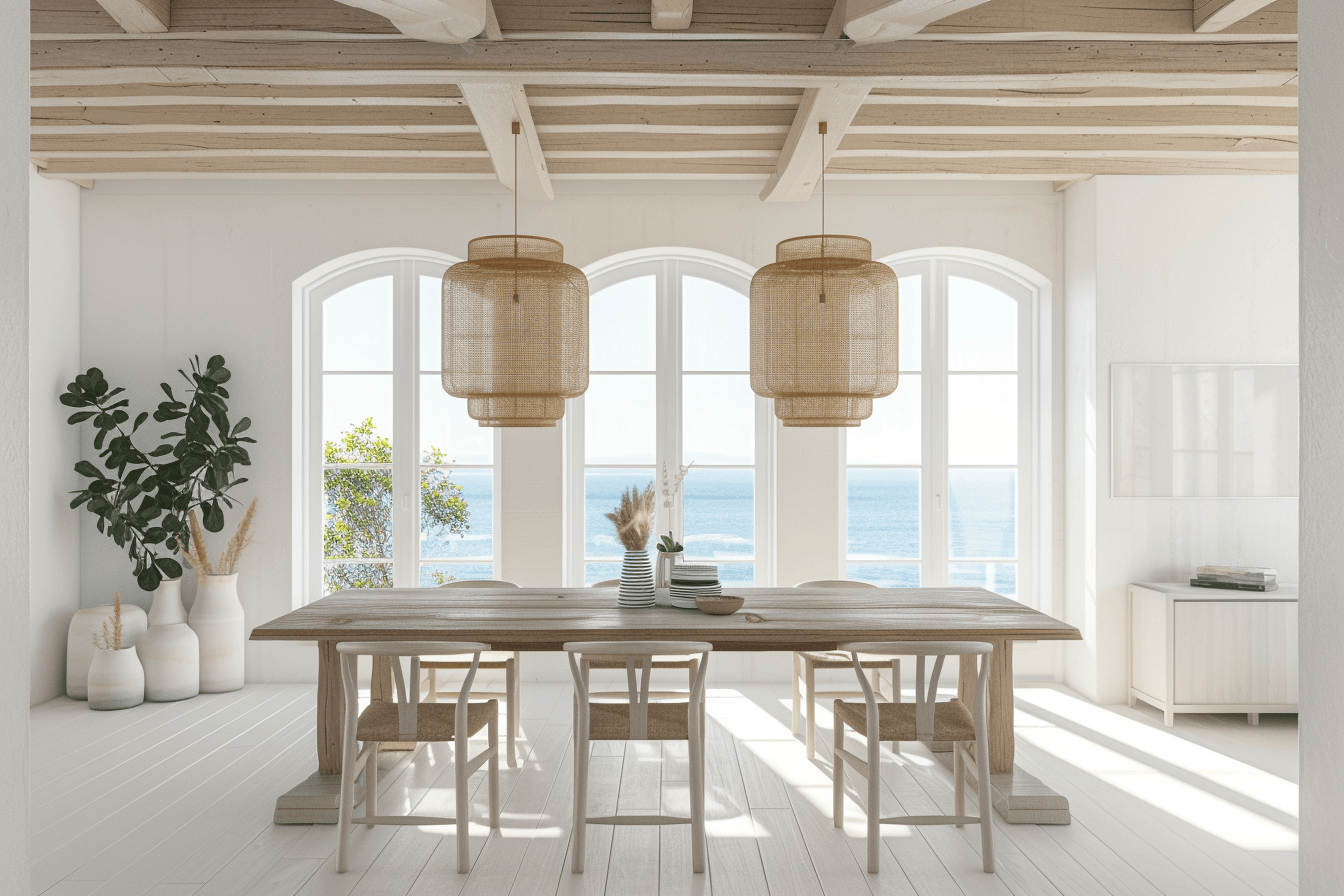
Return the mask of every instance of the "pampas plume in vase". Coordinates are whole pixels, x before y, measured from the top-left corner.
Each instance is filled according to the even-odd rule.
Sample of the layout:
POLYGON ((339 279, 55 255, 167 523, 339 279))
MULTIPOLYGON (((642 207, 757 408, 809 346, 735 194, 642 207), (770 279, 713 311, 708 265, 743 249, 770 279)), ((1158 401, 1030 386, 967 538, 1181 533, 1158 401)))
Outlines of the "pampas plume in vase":
POLYGON ((604 516, 615 525, 617 537, 626 550, 620 577, 618 606, 636 608, 652 607, 655 602, 652 567, 647 551, 647 545, 653 531, 656 500, 655 485, 651 482, 643 489, 632 486, 624 491, 618 506, 604 516))
POLYGON ((116 592, 112 616, 103 621, 102 630, 93 635, 94 655, 88 671, 88 700, 91 710, 111 710, 127 708, 141 704, 144 698, 144 673, 134 645, 123 646, 123 624, 120 592, 116 592))
POLYGON ((198 572, 198 590, 188 621, 200 640, 200 692, 219 693, 240 689, 244 683, 244 658, 245 624, 244 613, 237 591, 237 568, 243 553, 252 540, 252 528, 257 502, 254 498, 216 563, 211 562, 204 540, 204 532, 194 511, 188 517, 191 537, 184 556, 188 565, 198 572))

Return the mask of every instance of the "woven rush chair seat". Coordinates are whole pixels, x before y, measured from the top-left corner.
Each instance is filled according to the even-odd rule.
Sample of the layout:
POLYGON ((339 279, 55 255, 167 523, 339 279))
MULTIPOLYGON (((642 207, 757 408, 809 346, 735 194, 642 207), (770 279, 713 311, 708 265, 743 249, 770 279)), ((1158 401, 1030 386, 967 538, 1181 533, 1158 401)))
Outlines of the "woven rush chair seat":
MULTIPOLYGON (((487 669, 501 670, 506 668, 508 661, 513 660, 513 652, 497 651, 483 652, 478 668, 487 669)), ((424 657, 421 662, 421 667, 425 669, 436 669, 457 670, 469 668, 472 663, 449 659, 445 657, 424 657)))
MULTIPOLYGON (((935 705, 932 741, 974 741, 976 737, 973 717, 969 709, 959 700, 954 699, 935 705)), ((916 728, 916 703, 877 703, 879 741, 919 741, 916 728)), ((836 717, 861 736, 867 737, 867 724, 866 703, 837 700, 833 703, 836 717)))
MULTIPOLYGON (((689 740, 688 701, 647 704, 647 740, 689 740)), ((591 703, 590 711, 589 740, 631 740, 630 729, 630 708, 628 704, 618 703, 591 703)))
MULTIPOLYGON (((450 742, 454 740, 458 703, 420 703, 417 709, 417 736, 404 738, 399 733, 398 705, 394 703, 373 703, 359 714, 356 739, 360 741, 395 742, 450 742)), ((498 700, 492 700, 468 703, 467 737, 473 736, 486 727, 490 720, 498 715, 498 700)))
MULTIPOLYGON (((816 669, 850 669, 852 664, 849 656, 839 651, 799 651, 799 656, 812 661, 816 669)), ((863 669, 887 669, 891 667, 891 660, 867 659, 861 658, 860 664, 863 669)))

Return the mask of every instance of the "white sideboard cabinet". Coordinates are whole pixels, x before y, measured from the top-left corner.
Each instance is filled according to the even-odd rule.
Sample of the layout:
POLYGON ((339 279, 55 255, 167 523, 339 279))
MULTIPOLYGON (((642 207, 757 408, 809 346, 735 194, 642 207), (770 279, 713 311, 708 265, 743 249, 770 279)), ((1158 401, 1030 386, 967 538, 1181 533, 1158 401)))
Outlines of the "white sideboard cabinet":
POLYGON ((1178 583, 1138 583, 1129 585, 1131 640, 1129 660, 1129 706, 1140 700, 1162 710, 1166 726, 1173 726, 1175 713, 1246 713, 1251 724, 1257 724, 1260 712, 1297 712, 1298 694, 1297 585, 1281 585, 1277 591, 1265 593, 1197 588, 1178 583))

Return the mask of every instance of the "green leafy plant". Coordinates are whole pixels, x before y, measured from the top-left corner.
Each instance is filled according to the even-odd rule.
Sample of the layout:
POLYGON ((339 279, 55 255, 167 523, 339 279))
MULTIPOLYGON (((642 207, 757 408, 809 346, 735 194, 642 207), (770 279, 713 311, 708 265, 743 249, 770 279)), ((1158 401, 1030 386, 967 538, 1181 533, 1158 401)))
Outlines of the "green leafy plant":
POLYGON ((224 525, 224 508, 234 506, 228 492, 247 479, 235 477, 235 467, 251 465, 245 445, 256 441, 242 434, 251 427, 249 417, 230 424, 225 384, 232 378, 223 357, 215 354, 203 366, 198 356, 190 360, 190 373, 178 370, 187 384, 185 401, 178 399, 169 383, 160 383, 168 400, 161 401, 152 415, 156 422, 182 421, 182 430, 163 433, 157 446, 145 453, 132 439, 151 415, 141 411, 130 424, 129 399, 118 397, 126 390, 112 387, 96 366, 77 376, 60 398, 62 404, 79 410, 66 421, 72 425, 91 420, 96 431, 93 443, 104 469, 85 459, 75 464, 75 470, 89 480, 87 487, 75 492, 70 507, 85 505, 97 518, 97 529, 127 551, 140 589, 153 592, 163 579, 182 576, 182 567, 171 555, 189 544, 188 512, 199 509, 206 530, 219 533, 224 525))
MULTIPOLYGON (((392 558, 393 486, 391 469, 339 466, 325 471, 324 557, 328 559, 392 558)), ((421 530, 426 536, 463 535, 469 530, 470 513, 460 485, 451 481, 451 471, 432 469, 421 472, 421 530)), ((392 464, 392 446, 388 438, 377 435, 372 418, 366 418, 324 444, 324 463, 330 465, 361 464, 392 464)), ((330 563, 325 570, 325 589, 393 587, 391 563, 330 563)), ((424 455, 423 464, 440 465, 449 461, 441 450, 432 446, 424 455)), ((436 572, 433 579, 439 584, 451 580, 451 576, 436 572)))

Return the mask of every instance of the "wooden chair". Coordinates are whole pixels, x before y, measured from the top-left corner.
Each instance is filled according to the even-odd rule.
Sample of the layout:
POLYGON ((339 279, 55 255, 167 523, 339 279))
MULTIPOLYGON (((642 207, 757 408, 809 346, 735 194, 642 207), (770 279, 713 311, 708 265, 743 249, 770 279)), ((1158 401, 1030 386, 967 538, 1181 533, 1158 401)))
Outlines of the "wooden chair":
MULTIPOLYGON (((661 656, 653 658, 652 669, 686 669, 688 674, 688 691, 693 685, 699 666, 699 656, 661 656)), ((585 676, 584 681, 586 687, 589 683, 588 670, 592 668, 601 669, 625 669, 626 665, 624 658, 616 656, 609 657, 591 656, 583 660, 581 666, 585 676)), ((620 579, 610 579, 594 583, 591 587, 618 587, 620 579)), ((655 696, 669 696, 675 692, 656 692, 655 696)), ((593 696, 610 696, 609 692, 602 692, 593 696)))
POLYGON ((488 650, 488 645, 466 642, 388 642, 338 642, 345 699, 342 776, 339 809, 338 874, 347 871, 350 834, 353 824, 455 825, 459 874, 470 871, 468 827, 469 819, 468 778, 484 764, 488 764, 489 827, 498 828, 498 701, 493 699, 472 704, 468 699, 482 651, 488 650), (377 813, 378 756, 380 743, 453 742, 456 812, 453 818, 421 816, 384 816, 377 813), (419 702, 420 657, 427 655, 472 657, 458 699, 455 703, 429 704, 419 702), (361 713, 358 707, 357 663, 359 656, 391 657, 398 702, 373 702, 361 713), (364 815, 353 819, 354 780, 362 768, 365 773, 364 815), (469 756, 468 740, 483 728, 487 729, 488 746, 474 757, 469 756), (410 688, 402 670, 401 657, 410 657, 410 688))
MULTIPOLYGON (((830 698, 856 698, 862 696, 862 692, 850 690, 842 691, 816 691, 814 674, 817 669, 829 670, 850 668, 850 658, 841 651, 807 651, 794 653, 792 684, 792 730, 794 735, 798 735, 802 703, 806 702, 806 755, 809 760, 815 757, 815 708, 819 700, 830 698)), ((881 696, 882 684, 880 669, 891 667, 891 684, 887 698, 894 703, 900 703, 900 681, 899 660, 887 660, 865 657, 861 659, 862 668, 872 670, 873 687, 881 696)), ((823 588, 852 589, 877 587, 868 583, 848 580, 817 580, 796 584, 794 588, 823 588)))
POLYGON ((705 858, 704 818, 705 764, 705 677, 711 644, 698 642, 573 642, 564 644, 575 685, 574 813, 572 872, 583 873, 587 824, 691 824, 693 873, 703 873, 705 858), (690 789, 690 817, 659 815, 618 815, 598 817, 586 816, 590 740, 684 740, 688 742, 690 789), (653 657, 657 655, 699 653, 698 671, 686 699, 655 703, 649 687, 653 657), (628 691, 623 702, 593 702, 581 666, 584 655, 623 658, 627 672, 628 691))
POLYGON ((993 873, 992 825, 987 729, 986 684, 994 646, 983 642, 866 642, 841 645, 840 650, 848 653, 864 694, 864 703, 835 700, 833 815, 835 827, 843 827, 844 793, 844 763, 849 763, 867 781, 867 871, 875 874, 879 871, 880 824, 920 825, 925 824, 980 824, 983 871, 993 873), (880 817, 880 742, 917 741, 949 741, 954 745, 954 815, 880 817), (916 656, 915 703, 878 703, 861 668, 860 655, 916 656), (973 706, 968 708, 957 699, 937 703, 937 686, 945 656, 980 656, 973 706), (967 758, 975 763, 978 792, 978 816, 965 815, 965 779, 967 758), (845 725, 866 738, 866 759, 844 749, 845 725), (926 657, 937 657, 926 685, 926 657), (973 743, 975 752, 973 758, 967 746, 973 743))
MULTIPOLYGON (((504 701, 506 710, 507 760, 510 767, 518 767, 516 741, 519 734, 521 694, 519 652, 489 651, 480 658, 479 668, 489 670, 505 670, 505 691, 477 691, 470 696, 476 698, 496 698, 504 701)), ((470 664, 441 657, 424 657, 421 662, 421 667, 429 671, 429 690, 426 698, 427 702, 436 702, 441 694, 451 697, 451 692, 440 692, 437 686, 437 670, 459 670, 468 668, 470 664)), ((495 580, 459 580, 442 584, 440 588, 481 588, 516 589, 520 586, 511 582, 495 580)))

